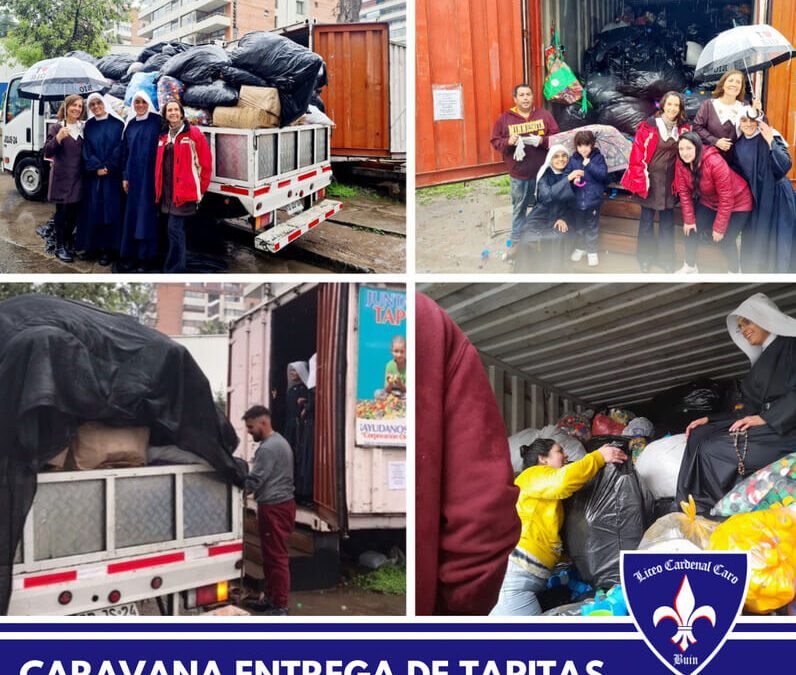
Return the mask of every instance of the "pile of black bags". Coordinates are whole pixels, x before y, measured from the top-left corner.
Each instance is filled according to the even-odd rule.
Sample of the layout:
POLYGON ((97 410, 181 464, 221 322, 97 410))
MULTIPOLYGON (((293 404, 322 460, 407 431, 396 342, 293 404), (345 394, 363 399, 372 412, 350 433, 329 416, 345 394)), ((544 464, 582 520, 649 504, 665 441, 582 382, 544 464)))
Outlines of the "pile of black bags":
MULTIPOLYGON (((186 87, 183 97, 184 105, 211 110, 217 106, 233 106, 237 103, 239 88, 244 85, 275 87, 279 92, 281 107, 281 125, 286 126, 301 118, 310 103, 317 101, 321 88, 328 83, 323 60, 319 55, 285 37, 270 33, 255 31, 245 35, 233 50, 227 51, 216 45, 194 46, 176 42, 163 42, 144 48, 137 58, 127 54, 111 54, 95 63, 101 73, 112 82, 109 94, 124 100, 127 86, 135 72, 157 72, 159 76, 169 76, 180 80, 186 87)), ((92 57, 75 52, 69 54, 78 58, 92 57)))

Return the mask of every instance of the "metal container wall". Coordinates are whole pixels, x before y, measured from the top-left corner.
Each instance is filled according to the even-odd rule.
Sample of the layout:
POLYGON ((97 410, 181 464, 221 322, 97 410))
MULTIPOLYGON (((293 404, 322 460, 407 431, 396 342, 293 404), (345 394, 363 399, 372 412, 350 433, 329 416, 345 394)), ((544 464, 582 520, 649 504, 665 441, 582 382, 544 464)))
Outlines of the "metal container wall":
MULTIPOLYGON (((780 132, 788 144, 793 163, 793 167, 788 175, 792 183, 796 186, 796 65, 792 60, 769 69, 767 77, 768 81, 767 112, 771 125, 780 132)), ((796 14, 793 7, 793 0, 772 0, 770 25, 780 31, 792 44, 796 44, 796 14)))
POLYGON ((313 51, 320 55, 326 63, 329 83, 322 95, 327 114, 336 123, 331 142, 333 156, 386 157, 390 155, 390 76, 388 42, 389 31, 387 23, 359 23, 318 25, 314 27, 313 51))
POLYGON ((406 46, 395 43, 389 44, 390 96, 390 149, 393 156, 406 153, 406 131, 407 123, 406 108, 407 104, 406 89, 406 46))
POLYGON ((512 88, 524 80, 522 3, 515 0, 417 0, 416 7, 416 154, 417 187, 494 175, 505 171, 502 160, 490 145, 491 130, 499 115, 513 105, 512 88), (461 90, 461 109, 457 119, 435 119, 433 91, 444 92, 446 88, 450 91, 461 90))

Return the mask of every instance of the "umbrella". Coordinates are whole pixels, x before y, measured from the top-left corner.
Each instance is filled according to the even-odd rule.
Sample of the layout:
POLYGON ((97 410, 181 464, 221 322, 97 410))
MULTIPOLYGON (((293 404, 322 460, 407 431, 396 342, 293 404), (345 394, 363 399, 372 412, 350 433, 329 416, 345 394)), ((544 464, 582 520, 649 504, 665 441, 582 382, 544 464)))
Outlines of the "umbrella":
POLYGON ((609 125, 593 124, 562 132, 549 137, 549 146, 556 144, 563 144, 572 154, 576 151, 574 145, 574 137, 577 132, 589 130, 595 134, 596 146, 604 157, 609 172, 627 169, 632 147, 632 143, 615 128, 609 125))
POLYGON ((796 57, 796 50, 780 32, 765 24, 736 27, 721 33, 708 43, 699 57, 695 72, 695 78, 710 81, 718 80, 723 74, 731 70, 739 70, 748 73, 763 70, 796 57))
POLYGON ((37 62, 27 70, 20 81, 19 90, 20 96, 25 98, 47 100, 60 100, 71 94, 85 95, 107 89, 109 85, 108 81, 94 65, 74 57, 61 57, 37 62))

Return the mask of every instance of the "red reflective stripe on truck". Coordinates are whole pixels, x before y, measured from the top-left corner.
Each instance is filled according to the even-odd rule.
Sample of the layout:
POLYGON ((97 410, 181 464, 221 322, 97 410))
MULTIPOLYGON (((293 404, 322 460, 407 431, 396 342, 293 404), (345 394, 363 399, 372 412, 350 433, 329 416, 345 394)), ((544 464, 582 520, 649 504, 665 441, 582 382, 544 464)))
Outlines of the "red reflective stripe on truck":
POLYGON ((265 186, 254 191, 254 196, 258 196, 262 194, 266 193, 270 191, 270 186, 265 186))
POLYGON ((288 243, 290 243, 303 234, 303 232, 299 230, 299 231, 294 232, 288 236, 288 243))
POLYGON ((77 570, 71 570, 73 571, 55 573, 34 577, 28 577, 23 580, 23 588, 30 588, 61 583, 77 580, 77 570))
POLYGON ((330 172, 332 170, 331 167, 332 166, 327 166, 322 169, 322 172, 330 172))
POLYGON ((178 562, 182 562, 186 559, 183 551, 178 553, 168 554, 118 563, 108 565, 107 570, 108 574, 122 573, 159 565, 169 564, 178 562))
POLYGON ((310 223, 308 227, 310 229, 319 224, 320 220, 321 219, 316 219, 310 223))
POLYGON ((312 172, 299 176, 299 181, 302 181, 309 178, 314 177, 317 173, 317 171, 312 171, 312 172))
POLYGON ((327 218, 333 215, 336 211, 336 209, 333 209, 325 213, 325 218, 327 218))
POLYGON ((242 552, 243 548, 242 544, 238 543, 236 544, 220 545, 208 548, 208 556, 224 555, 229 553, 242 552))
POLYGON ((219 189, 223 192, 227 192, 247 196, 250 194, 247 189, 224 185, 219 189))
POLYGON ((282 188, 287 186, 290 185, 291 181, 290 179, 287 180, 279 182, 277 186, 278 188, 282 188))

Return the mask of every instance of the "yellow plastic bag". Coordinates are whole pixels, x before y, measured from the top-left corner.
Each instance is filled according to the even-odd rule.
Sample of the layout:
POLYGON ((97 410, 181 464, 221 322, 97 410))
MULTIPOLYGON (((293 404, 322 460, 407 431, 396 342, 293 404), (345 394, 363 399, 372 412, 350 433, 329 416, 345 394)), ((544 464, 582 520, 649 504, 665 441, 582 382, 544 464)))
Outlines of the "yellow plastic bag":
POLYGON ((751 578, 744 607, 751 612, 762 614, 778 609, 790 603, 796 595, 796 512, 777 505, 769 509, 733 516, 717 527, 710 539, 709 550, 732 551, 750 551, 751 578))
POLYGON ((694 498, 689 494, 689 502, 680 502, 682 513, 671 513, 661 517, 647 529, 638 547, 639 550, 653 548, 671 550, 673 553, 684 540, 691 543, 701 550, 706 550, 709 544, 711 535, 719 524, 701 516, 697 516, 694 498), (668 548, 666 544, 672 544, 668 548))

